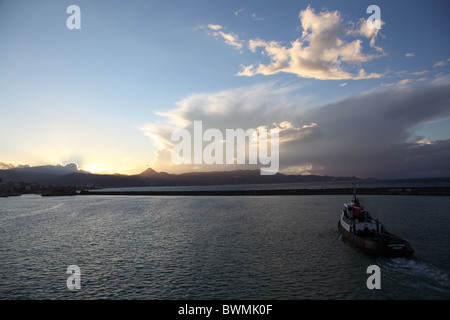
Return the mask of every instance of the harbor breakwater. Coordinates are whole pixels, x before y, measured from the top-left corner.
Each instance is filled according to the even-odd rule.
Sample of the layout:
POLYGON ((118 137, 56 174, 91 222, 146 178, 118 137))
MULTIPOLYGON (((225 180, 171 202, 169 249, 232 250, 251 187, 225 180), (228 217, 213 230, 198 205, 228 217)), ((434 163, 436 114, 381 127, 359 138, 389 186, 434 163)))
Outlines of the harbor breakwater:
MULTIPOLYGON (((245 196, 249 195, 254 196, 260 195, 264 196, 275 195, 338 195, 353 194, 353 188, 328 188, 324 189, 277 189, 239 190, 189 190, 139 191, 117 191, 85 190, 81 191, 79 195, 121 195, 144 196, 245 196)), ((413 187, 387 188, 357 188, 358 195, 429 195, 450 196, 450 187, 413 187)))

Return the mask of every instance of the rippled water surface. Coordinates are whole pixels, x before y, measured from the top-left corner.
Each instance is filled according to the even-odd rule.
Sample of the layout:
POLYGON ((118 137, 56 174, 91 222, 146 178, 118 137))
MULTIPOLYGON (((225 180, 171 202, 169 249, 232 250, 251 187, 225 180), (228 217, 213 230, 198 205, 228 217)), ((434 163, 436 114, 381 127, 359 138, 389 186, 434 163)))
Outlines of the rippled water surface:
POLYGON ((378 258, 361 253, 340 239, 337 226, 342 203, 349 200, 349 196, 264 196, 202 197, 100 196, 42 197, 35 195, 25 195, 18 197, 0 198, 0 299, 294 299, 450 299, 450 197, 388 196, 360 196, 369 212, 383 222, 390 231, 408 239, 416 250, 414 258, 378 258), (71 265, 78 265, 81 271, 81 290, 68 291, 66 269, 71 265), (379 265, 381 272, 381 290, 369 290, 366 285, 368 265, 379 265))

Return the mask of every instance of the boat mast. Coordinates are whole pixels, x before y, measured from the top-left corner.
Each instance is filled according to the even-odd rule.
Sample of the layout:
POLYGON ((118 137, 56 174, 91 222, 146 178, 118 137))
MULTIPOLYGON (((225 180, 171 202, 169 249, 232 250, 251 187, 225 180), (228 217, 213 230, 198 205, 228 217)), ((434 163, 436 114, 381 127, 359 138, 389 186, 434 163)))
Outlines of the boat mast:
POLYGON ((354 200, 355 204, 359 204, 359 202, 356 196, 356 188, 355 183, 356 177, 354 177, 354 181, 352 182, 353 190, 354 200))

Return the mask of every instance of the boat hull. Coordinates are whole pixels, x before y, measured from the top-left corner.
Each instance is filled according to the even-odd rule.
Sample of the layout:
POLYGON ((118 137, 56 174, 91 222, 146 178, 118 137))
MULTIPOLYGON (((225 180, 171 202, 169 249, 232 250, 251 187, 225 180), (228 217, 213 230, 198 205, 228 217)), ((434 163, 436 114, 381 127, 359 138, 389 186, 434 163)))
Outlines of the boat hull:
POLYGON ((400 238, 386 232, 386 235, 382 235, 378 236, 375 240, 370 240, 356 235, 352 233, 342 226, 341 220, 340 222, 339 220, 338 225, 339 232, 341 233, 343 239, 351 243, 360 249, 366 252, 377 255, 381 256, 402 257, 407 257, 412 255, 414 251, 406 240, 400 238), (394 238, 397 240, 394 242, 388 241, 394 238))

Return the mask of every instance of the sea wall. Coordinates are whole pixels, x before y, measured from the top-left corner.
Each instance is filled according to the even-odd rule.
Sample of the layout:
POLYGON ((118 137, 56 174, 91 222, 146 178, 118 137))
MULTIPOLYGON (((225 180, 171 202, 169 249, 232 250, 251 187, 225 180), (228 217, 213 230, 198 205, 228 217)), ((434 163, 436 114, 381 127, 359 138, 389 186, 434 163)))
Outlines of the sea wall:
MULTIPOLYGON (((99 190, 91 191, 86 190, 81 192, 80 195, 127 195, 158 196, 223 196, 268 195, 340 195, 353 194, 353 188, 331 188, 329 189, 291 189, 253 190, 211 190, 189 191, 181 191, 177 190, 169 191, 103 191, 99 190)), ((357 193, 360 195, 429 195, 450 196, 450 187, 413 187, 405 188, 358 188, 357 193)))

